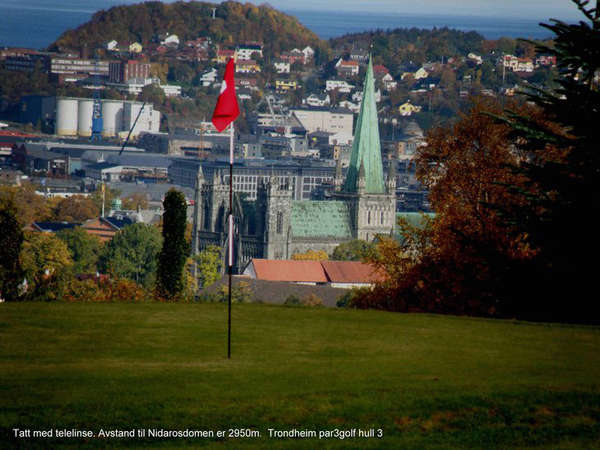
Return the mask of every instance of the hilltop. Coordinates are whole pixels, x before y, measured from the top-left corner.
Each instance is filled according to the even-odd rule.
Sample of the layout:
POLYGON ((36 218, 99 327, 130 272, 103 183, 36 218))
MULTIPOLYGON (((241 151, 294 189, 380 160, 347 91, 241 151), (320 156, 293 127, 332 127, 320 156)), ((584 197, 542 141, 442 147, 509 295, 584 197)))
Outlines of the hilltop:
POLYGON ((327 48, 327 43, 298 22, 296 18, 280 12, 265 4, 258 6, 248 3, 244 4, 232 1, 219 4, 192 1, 167 4, 157 1, 116 7, 96 12, 90 21, 73 30, 66 31, 48 48, 52 50, 67 49, 81 51, 86 44, 90 48, 103 47, 107 41, 112 40, 141 43, 144 47, 153 42, 157 42, 159 34, 176 34, 182 42, 200 37, 210 37, 215 43, 234 46, 239 43, 249 41, 264 42, 265 57, 270 57, 276 53, 296 47, 310 46, 317 49, 327 48), (216 9, 214 18, 212 9, 216 9))

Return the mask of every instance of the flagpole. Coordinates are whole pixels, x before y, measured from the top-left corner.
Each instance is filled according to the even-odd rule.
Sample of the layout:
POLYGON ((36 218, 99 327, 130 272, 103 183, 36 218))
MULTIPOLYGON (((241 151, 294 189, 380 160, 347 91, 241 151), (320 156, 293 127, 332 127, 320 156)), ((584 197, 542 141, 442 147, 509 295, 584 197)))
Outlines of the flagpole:
POLYGON ((228 281, 229 285, 228 293, 228 359, 231 359, 231 319, 232 297, 232 274, 233 252, 233 173, 234 151, 234 122, 231 122, 230 127, 230 150, 229 185, 229 233, 228 264, 228 273, 229 277, 228 281))

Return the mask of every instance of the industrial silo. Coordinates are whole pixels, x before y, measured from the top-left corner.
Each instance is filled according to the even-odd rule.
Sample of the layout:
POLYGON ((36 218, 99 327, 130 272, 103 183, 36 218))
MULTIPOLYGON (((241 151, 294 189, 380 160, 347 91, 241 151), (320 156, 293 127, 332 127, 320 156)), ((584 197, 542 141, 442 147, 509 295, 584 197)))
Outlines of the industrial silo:
POLYGON ((92 124, 93 106, 94 102, 93 99, 80 99, 78 103, 78 132, 79 136, 84 137, 90 137, 92 133, 92 124))
POLYGON ((56 124, 55 131, 57 135, 66 136, 76 136, 78 128, 78 99, 75 98, 57 97, 56 116, 56 124))
POLYGON ((123 102, 121 101, 106 100, 102 102, 102 110, 103 122, 102 137, 114 137, 122 129, 123 113, 123 102))

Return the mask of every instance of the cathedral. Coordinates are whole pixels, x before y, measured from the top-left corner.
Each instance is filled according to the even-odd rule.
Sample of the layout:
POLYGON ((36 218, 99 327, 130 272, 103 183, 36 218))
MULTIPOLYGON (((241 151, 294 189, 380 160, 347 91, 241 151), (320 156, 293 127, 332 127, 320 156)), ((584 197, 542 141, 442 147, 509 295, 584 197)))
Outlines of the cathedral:
MULTIPOLYGON (((294 200, 292 190, 295 182, 292 178, 270 176, 259 184, 256 202, 251 213, 245 212, 239 196, 234 196, 233 214, 235 219, 234 234, 234 273, 241 272, 252 258, 279 259, 290 259, 294 254, 323 250, 330 254, 339 244, 353 239, 372 240, 379 234, 389 235, 393 233, 396 215, 395 174, 392 170, 384 180, 379 133, 372 62, 369 60, 364 86, 364 93, 357 122, 350 163, 344 180, 339 159, 336 171, 333 200, 323 201, 294 200)), ((200 167, 197 177, 193 220, 192 251, 195 255, 211 244, 224 248, 227 244, 227 219, 229 204, 229 194, 228 173, 215 172, 211 180, 205 180, 200 167)))

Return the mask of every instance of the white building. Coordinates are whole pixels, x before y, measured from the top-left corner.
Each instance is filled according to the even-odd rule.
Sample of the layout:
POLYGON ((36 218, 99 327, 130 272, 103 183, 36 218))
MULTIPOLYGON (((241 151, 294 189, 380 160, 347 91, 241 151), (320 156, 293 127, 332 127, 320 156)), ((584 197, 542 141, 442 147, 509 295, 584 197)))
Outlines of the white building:
POLYGON ((203 87, 207 87, 212 85, 217 82, 218 76, 218 71, 214 68, 213 68, 208 71, 203 73, 200 78, 200 81, 203 87))
POLYGON ((314 56, 315 52, 309 45, 302 50, 302 52, 304 55, 304 63, 306 64, 312 60, 314 56))
MULTIPOLYGON (((363 96, 363 92, 361 91, 356 91, 352 96, 352 100, 355 102, 360 104, 362 101, 363 96)), ((381 90, 377 90, 375 93, 375 99, 377 103, 381 101, 381 90)))
POLYGON ((341 93, 350 93, 354 86, 350 84, 344 80, 327 80, 326 83, 326 91, 338 90, 341 93))
POLYGON ((321 94, 314 94, 314 93, 309 95, 306 99, 303 99, 303 104, 311 106, 319 107, 326 106, 330 105, 331 100, 329 94, 325 93, 321 94))
POLYGON ((291 66, 289 62, 290 61, 275 60, 274 65, 275 71, 279 74, 289 74, 291 70, 291 66))
POLYGON ((165 39, 161 41, 161 45, 176 47, 178 47, 180 43, 180 41, 177 35, 175 34, 171 34, 173 35, 168 35, 165 39))
POLYGON ((162 85, 159 78, 132 78, 123 83, 107 83, 107 85, 115 88, 121 92, 137 95, 141 93, 144 87, 154 84, 161 88, 167 97, 177 96, 181 96, 181 86, 175 85, 162 85))
POLYGON ((341 109, 317 108, 314 107, 310 108, 291 108, 290 112, 301 124, 309 133, 317 131, 324 131, 335 134, 334 139, 336 144, 347 144, 353 140, 353 114, 350 110, 341 109))
POLYGON ((263 58, 262 46, 258 44, 245 44, 238 47, 237 52, 237 61, 245 61, 254 59, 258 57, 263 58))

